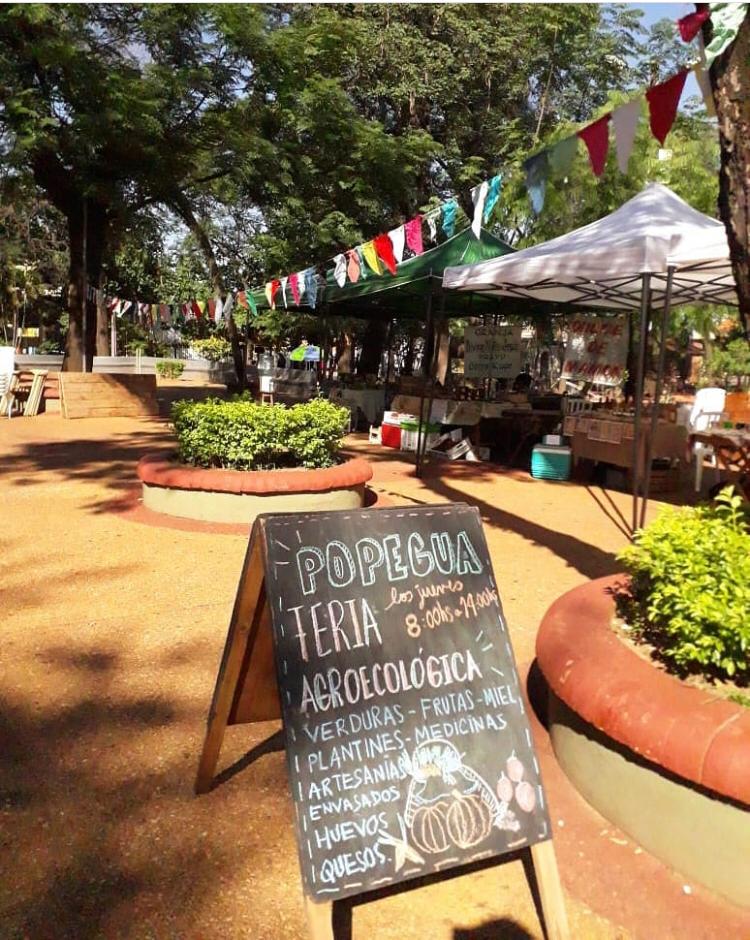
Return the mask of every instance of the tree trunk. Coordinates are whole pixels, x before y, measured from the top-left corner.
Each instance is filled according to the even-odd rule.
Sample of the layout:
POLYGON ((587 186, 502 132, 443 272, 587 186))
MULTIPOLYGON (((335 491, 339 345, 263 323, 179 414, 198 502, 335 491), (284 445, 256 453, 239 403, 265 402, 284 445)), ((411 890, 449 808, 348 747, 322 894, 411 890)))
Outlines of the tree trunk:
POLYGON ((69 322, 63 365, 63 371, 83 372, 83 360, 84 340, 83 336, 84 304, 87 305, 86 329, 87 335, 85 341, 90 365, 96 350, 97 325, 94 304, 88 303, 85 293, 84 277, 88 284, 98 284, 102 265, 102 257, 107 231, 107 217, 105 208, 89 201, 86 222, 86 268, 83 262, 84 228, 83 199, 71 208, 67 218, 69 239, 69 259, 68 280, 66 293, 69 322))
MULTIPOLYGON (((739 316, 746 337, 750 343, 750 15, 748 13, 734 42, 710 67, 710 76, 718 121, 721 155, 719 201, 720 216, 726 227, 734 275, 739 297, 739 316)), ((704 26, 704 40, 708 43, 713 32, 709 19, 704 26)))
POLYGON ((361 376, 370 374, 378 375, 387 334, 387 321, 372 319, 368 321, 362 341, 362 350, 357 367, 357 374, 361 376))
POLYGON ((110 356, 110 327, 106 301, 104 293, 104 279, 103 272, 100 271, 100 275, 97 282, 96 305, 96 355, 101 356, 110 356))
MULTIPOLYGON (((207 262, 213 289, 217 297, 224 297, 226 293, 226 286, 209 238, 203 226, 197 218, 187 197, 181 191, 172 195, 171 205, 188 227, 197 240, 207 262)), ((245 359, 246 351, 241 341, 242 337, 231 312, 229 316, 225 319, 227 334, 232 347, 232 352, 237 381, 240 390, 244 390, 247 384, 245 359)))

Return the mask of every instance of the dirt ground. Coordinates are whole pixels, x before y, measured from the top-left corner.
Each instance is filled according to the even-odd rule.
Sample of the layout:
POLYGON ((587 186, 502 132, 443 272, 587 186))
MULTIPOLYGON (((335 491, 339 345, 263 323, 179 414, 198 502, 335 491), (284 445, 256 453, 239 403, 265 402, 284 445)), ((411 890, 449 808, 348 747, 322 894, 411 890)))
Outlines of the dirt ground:
MULTIPOLYGON (((160 419, 63 420, 55 415, 0 421, 0 608, 3 612, 0 687, 0 938, 52 938, 248 938, 270 940, 307 937, 284 762, 275 722, 230 728, 223 753, 221 782, 210 794, 196 799, 192 786, 208 708, 246 544, 246 534, 157 526, 136 504, 135 462, 145 451, 171 447, 169 427, 160 419)), ((573 484, 543 483, 481 465, 447 466, 418 482, 409 461, 352 439, 351 449, 369 454, 375 466, 374 489, 395 504, 465 501, 479 505, 522 676, 533 661, 536 629, 546 608, 561 593, 586 579, 617 571, 616 551, 625 544, 628 496, 573 484)), ((555 763, 544 728, 534 725, 555 831, 555 842, 574 938, 750 938, 750 916, 673 873, 614 829, 582 801, 555 763)), ((384 897, 353 908, 353 938, 469 940, 542 937, 542 928, 520 858, 494 867, 384 897)))

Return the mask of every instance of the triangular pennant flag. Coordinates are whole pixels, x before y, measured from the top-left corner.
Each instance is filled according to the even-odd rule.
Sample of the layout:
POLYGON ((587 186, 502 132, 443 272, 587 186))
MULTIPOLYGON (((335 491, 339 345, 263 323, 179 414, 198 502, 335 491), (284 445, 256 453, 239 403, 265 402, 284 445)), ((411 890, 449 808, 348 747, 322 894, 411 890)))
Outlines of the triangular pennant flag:
POLYGON ((309 306, 314 309, 316 306, 318 287, 317 275, 314 268, 310 268, 305 271, 305 289, 309 306))
POLYGON ((306 271, 301 271, 297 273, 298 283, 298 287, 300 295, 300 302, 304 298, 306 291, 306 281, 305 283, 306 271))
POLYGON ((346 256, 342 253, 335 255, 334 262, 334 269, 333 276, 339 288, 344 288, 346 281, 346 256))
POLYGON ((289 278, 290 289, 291 289, 295 305, 299 307, 300 301, 299 278, 298 273, 292 273, 289 278))
POLYGON ((392 275, 396 275, 396 262, 390 238, 387 234, 380 234, 373 241, 374 246, 378 256, 392 275))
POLYGON ((476 238, 480 238, 483 213, 485 203, 489 189, 489 185, 487 181, 483 181, 482 183, 472 189, 472 199, 474 207, 474 213, 471 228, 476 238))
POLYGON ((576 135, 583 140, 588 149, 591 166, 595 176, 600 177, 605 167, 609 145, 609 137, 608 126, 612 114, 608 113, 601 118, 578 131, 576 135))
POLYGON ((702 63, 697 63, 694 67, 694 71, 697 83, 701 91, 703 98, 707 116, 712 117, 716 116, 715 104, 710 79, 708 72, 702 63))
POLYGON ((202 318, 203 312, 200 302, 194 300, 192 303, 192 311, 195 318, 198 319, 202 318))
POLYGON ((710 4, 711 19, 713 36, 705 51, 706 63, 709 67, 716 58, 724 52, 735 39, 744 20, 750 9, 750 4, 746 3, 723 2, 710 4))
POLYGON ((691 42, 699 32, 703 23, 709 18, 710 14, 707 3, 697 4, 699 9, 679 19, 677 23, 680 35, 683 41, 687 43, 691 42))
POLYGON ((627 174, 629 160, 633 147, 642 105, 642 100, 638 98, 631 101, 613 111, 612 116, 617 152, 618 167, 621 173, 627 174))
POLYGON ((442 218, 441 221, 441 227, 447 238, 451 238, 455 234, 456 216, 458 205, 456 200, 452 199, 442 204, 441 209, 442 218))
POLYGON ((573 135, 558 142, 548 149, 548 163, 551 169, 554 173, 566 176, 569 172, 577 152, 578 144, 578 135, 573 135))
POLYGON ((286 289, 288 281, 288 277, 286 276, 280 279, 280 287, 285 308, 288 308, 286 289))
POLYGON ((218 297, 215 302, 215 321, 220 322, 223 318, 224 305, 222 298, 218 297))
POLYGON ((433 210, 425 216, 425 220, 428 226, 430 241, 434 243, 437 241, 437 218, 440 210, 433 210))
POLYGON ((213 299, 209 299, 207 303, 208 311, 208 317, 213 321, 216 317, 216 301, 213 299))
POLYGON ((499 199, 502 181, 502 176, 499 174, 490 179, 489 186, 483 212, 483 223, 486 224, 489 220, 493 210, 499 199))
POLYGON ((272 282, 270 281, 265 283, 264 289, 267 302, 269 307, 273 307, 272 286, 272 282))
POLYGON ((347 274, 351 283, 357 283, 360 277, 360 262, 358 254, 355 249, 351 249, 348 254, 347 274))
POLYGON ((546 183, 548 168, 546 149, 526 160, 523 165, 526 172, 526 184, 533 210, 536 215, 541 213, 544 203, 546 191, 546 183))
POLYGON ((122 315, 128 312, 133 305, 133 301, 122 300, 120 311, 122 315))
POLYGON ((159 304, 159 311, 160 319, 163 323, 167 324, 171 323, 171 312, 170 308, 168 304, 159 304))
POLYGON ((280 279, 273 279, 271 283, 270 290, 271 303, 270 304, 272 309, 276 309, 276 297, 281 285, 280 279))
POLYGON ((379 275, 381 272, 380 264, 373 240, 364 243, 361 247, 361 250, 368 265, 374 273, 379 275))
POLYGON ((402 263, 405 245, 405 227, 402 225, 388 232, 391 242, 394 256, 396 260, 396 263, 402 263))
POLYGON ((230 292, 224 302, 223 309, 223 314, 225 319, 228 319, 232 315, 232 311, 234 306, 234 297, 230 292))
MULTIPOLYGON (((238 292, 236 298, 238 306, 244 308, 248 308, 247 292, 243 290, 238 292)), ((270 281, 266 286, 265 290, 266 296, 268 300, 270 307, 270 281)))
POLYGON ((686 69, 664 82, 651 87, 646 93, 650 114, 650 127, 655 138, 663 145, 666 138, 674 122, 687 75, 686 69))
POLYGON ((424 251, 422 237, 422 215, 415 217, 405 224, 406 245, 417 255, 421 255, 424 251))
POLYGON ((358 246, 354 249, 358 255, 360 270, 360 276, 362 280, 366 280, 369 276, 362 246, 358 246))

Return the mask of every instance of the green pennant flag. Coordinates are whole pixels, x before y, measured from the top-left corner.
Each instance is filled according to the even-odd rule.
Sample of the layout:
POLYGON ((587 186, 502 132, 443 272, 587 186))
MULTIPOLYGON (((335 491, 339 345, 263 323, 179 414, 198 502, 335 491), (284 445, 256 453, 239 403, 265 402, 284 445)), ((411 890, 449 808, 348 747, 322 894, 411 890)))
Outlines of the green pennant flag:
POLYGON ((578 147, 578 137, 574 135, 560 141, 548 149, 548 159, 549 165, 553 172, 564 176, 569 172, 578 147))

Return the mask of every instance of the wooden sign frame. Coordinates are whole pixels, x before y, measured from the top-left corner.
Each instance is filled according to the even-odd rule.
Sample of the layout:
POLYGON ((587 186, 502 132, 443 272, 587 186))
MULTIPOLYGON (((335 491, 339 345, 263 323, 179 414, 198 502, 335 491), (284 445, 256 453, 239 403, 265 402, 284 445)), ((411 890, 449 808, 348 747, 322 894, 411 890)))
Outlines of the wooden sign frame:
MULTIPOLYGON (((228 725, 280 719, 282 714, 276 675, 271 618, 266 592, 266 549, 265 516, 260 516, 253 525, 209 712, 206 731, 194 787, 196 794, 204 794, 212 789, 225 732, 228 725)), ((569 931, 563 893, 552 838, 521 850, 530 854, 538 888, 546 936, 551 940, 569 940, 569 931)), ((304 902, 311 940, 334 940, 333 919, 333 902, 321 903, 313 901, 303 892, 304 902)))

